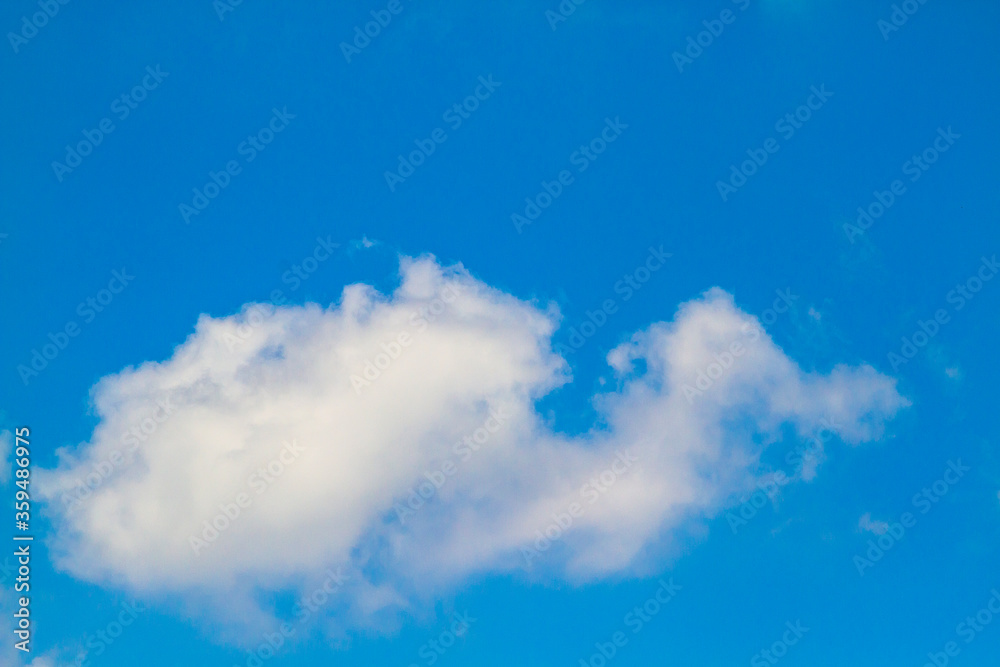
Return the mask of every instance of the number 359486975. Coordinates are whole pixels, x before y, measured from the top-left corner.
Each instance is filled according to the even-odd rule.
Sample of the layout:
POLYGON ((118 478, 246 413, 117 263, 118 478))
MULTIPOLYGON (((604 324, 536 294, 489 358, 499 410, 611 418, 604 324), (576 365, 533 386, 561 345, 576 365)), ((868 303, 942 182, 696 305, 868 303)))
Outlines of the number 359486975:
POLYGON ((30 457, 29 442, 30 430, 26 427, 16 429, 16 440, 15 461, 17 468, 15 473, 17 490, 15 507, 16 511, 15 520, 18 530, 28 530, 28 523, 30 519, 30 500, 28 490, 30 479, 30 457))

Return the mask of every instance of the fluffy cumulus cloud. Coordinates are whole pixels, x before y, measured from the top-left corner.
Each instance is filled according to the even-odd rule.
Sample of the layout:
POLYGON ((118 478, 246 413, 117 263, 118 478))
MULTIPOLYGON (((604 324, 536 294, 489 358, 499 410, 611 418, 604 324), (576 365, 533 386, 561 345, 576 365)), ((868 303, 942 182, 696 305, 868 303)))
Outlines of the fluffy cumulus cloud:
POLYGON ((761 449, 789 427, 806 436, 825 418, 848 443, 878 439, 884 422, 906 403, 891 380, 867 366, 835 368, 827 374, 805 372, 771 341, 755 318, 739 310, 728 294, 716 288, 681 306, 672 321, 654 324, 609 353, 608 362, 619 377, 616 391, 594 397, 601 418, 591 431, 572 436, 556 432, 534 407, 538 399, 569 381, 568 365, 551 344, 560 315, 554 306, 524 301, 479 282, 460 267, 441 267, 433 258, 403 259, 400 286, 389 296, 363 285, 348 286, 336 306, 249 306, 233 317, 200 317, 193 334, 166 361, 146 363, 102 379, 91 395, 100 420, 87 444, 62 450, 58 467, 37 474, 59 534, 54 546, 61 568, 88 580, 227 612, 227 622, 265 625, 272 619, 267 593, 292 591, 305 596, 335 576, 337 593, 316 616, 341 629, 391 619, 478 574, 515 571, 578 582, 642 569, 676 548, 689 524, 716 514, 759 480, 761 449))

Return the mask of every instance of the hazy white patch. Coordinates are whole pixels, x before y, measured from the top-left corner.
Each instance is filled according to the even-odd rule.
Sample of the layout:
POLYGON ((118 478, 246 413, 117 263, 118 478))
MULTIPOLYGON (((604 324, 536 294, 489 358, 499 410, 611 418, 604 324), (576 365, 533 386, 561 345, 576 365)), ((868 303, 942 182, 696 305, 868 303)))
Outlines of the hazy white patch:
POLYGON ((883 535, 888 531, 889 525, 887 522, 879 520, 873 520, 870 513, 866 513, 860 517, 858 525, 859 530, 873 533, 877 535, 883 535))

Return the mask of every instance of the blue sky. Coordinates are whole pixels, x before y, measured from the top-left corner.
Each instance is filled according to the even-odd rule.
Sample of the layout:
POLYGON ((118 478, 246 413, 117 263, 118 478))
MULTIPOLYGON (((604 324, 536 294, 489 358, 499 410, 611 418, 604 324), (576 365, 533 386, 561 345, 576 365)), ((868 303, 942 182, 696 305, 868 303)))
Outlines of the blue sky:
MULTIPOLYGON (((17 0, 4 10, 0 273, 6 315, 0 430, 30 427, 32 458, 31 654, 12 649, 13 575, 3 570, 3 665, 246 665, 281 621, 296 631, 262 664, 540 665, 751 664, 818 665, 991 664, 1000 645, 999 586, 1000 463, 995 415, 1000 239, 996 196, 998 8, 994 3, 790 1, 515 3, 460 8, 429 0, 283 7, 246 0, 113 8, 17 0), (64 499, 135 428, 135 447, 72 513, 64 499), (187 537, 243 492, 250 502, 202 555, 187 537), (411 492, 430 479, 446 480, 410 518, 399 514, 411 492), (302 621, 294 604, 326 585, 335 591, 302 621), (572 513, 580 510, 544 549, 534 536, 572 513), (130 622, 111 643, 96 638, 122 617, 130 622), (247 474, 278 459, 280 480, 247 474), (485 445, 452 446, 479 429, 485 445)), ((2 436, 0 490, 13 514, 12 436, 2 436)))

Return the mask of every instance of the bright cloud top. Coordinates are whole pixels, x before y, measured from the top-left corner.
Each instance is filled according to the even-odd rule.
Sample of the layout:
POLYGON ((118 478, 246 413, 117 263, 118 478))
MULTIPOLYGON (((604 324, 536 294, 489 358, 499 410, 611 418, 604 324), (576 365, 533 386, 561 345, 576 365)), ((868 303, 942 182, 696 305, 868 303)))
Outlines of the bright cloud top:
POLYGON ((675 546, 686 521, 715 514, 757 481, 761 447, 789 425, 805 436, 823 419, 837 425, 840 438, 854 444, 880 437, 884 422, 906 403, 891 380, 867 366, 838 366, 827 375, 803 372, 723 290, 714 289, 680 307, 673 321, 654 324, 608 354, 619 379, 619 390, 595 397, 602 425, 579 437, 555 433, 534 409, 535 400, 568 381, 568 365, 551 346, 559 311, 518 299, 475 280, 461 266, 442 268, 431 258, 402 261, 400 286, 388 297, 365 285, 348 286, 337 306, 246 307, 239 316, 200 318, 193 333, 167 361, 143 364, 104 378, 92 391, 99 422, 88 444, 60 452, 59 468, 37 475, 57 524, 59 565, 76 576, 153 596, 174 593, 189 601, 199 596, 250 606, 269 617, 253 596, 261 590, 307 592, 339 565, 348 577, 326 614, 343 627, 395 614, 478 573, 522 570, 579 581, 634 570, 675 546), (692 393, 699 373, 711 377, 711 386, 692 393))

